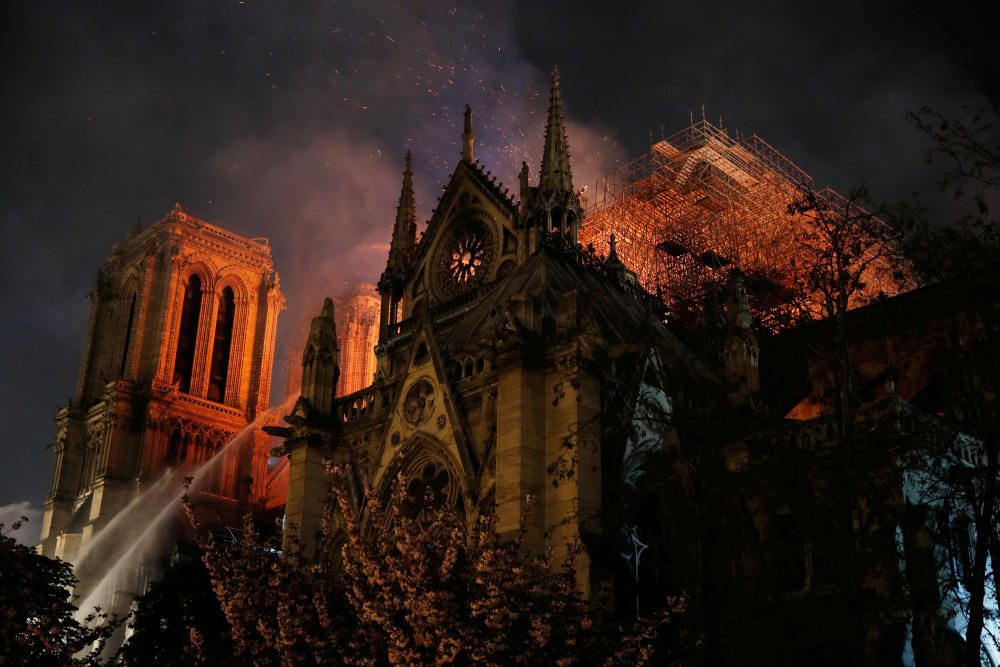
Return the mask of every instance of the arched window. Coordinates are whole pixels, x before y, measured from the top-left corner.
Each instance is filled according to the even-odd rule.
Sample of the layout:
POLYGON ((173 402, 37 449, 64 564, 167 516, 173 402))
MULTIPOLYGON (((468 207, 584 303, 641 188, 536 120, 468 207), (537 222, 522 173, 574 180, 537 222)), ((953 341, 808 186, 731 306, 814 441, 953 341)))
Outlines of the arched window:
POLYGON ((551 209, 550 213, 551 227, 550 231, 557 234, 561 233, 563 226, 563 210, 557 206, 551 209))
POLYGON ((535 225, 539 230, 544 231, 548 231, 549 221, 548 213, 545 209, 540 209, 537 213, 535 217, 535 225))
POLYGON ((121 362, 118 377, 124 377, 130 348, 135 311, 136 303, 136 295, 133 294, 131 300, 127 321, 127 326, 121 358, 121 362))
POLYGON ((427 462, 419 473, 411 477, 407 483, 407 494, 406 503, 409 510, 415 514, 424 507, 441 505, 446 502, 450 480, 449 474, 443 466, 433 462, 427 462))
POLYGON ((227 286, 223 291, 219 300, 211 359, 209 383, 207 398, 214 401, 223 402, 225 394, 235 313, 235 302, 233 289, 227 286))
POLYGON ((198 275, 192 275, 185 288, 175 357, 173 383, 178 384, 180 391, 189 392, 190 388, 201 305, 201 281, 198 275))

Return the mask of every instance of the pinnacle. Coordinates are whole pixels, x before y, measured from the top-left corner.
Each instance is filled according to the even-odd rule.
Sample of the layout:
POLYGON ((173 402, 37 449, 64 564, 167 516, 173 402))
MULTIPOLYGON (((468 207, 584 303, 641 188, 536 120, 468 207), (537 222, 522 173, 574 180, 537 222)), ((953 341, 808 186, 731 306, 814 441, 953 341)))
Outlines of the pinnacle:
POLYGON ((334 318, 334 303, 330 297, 326 297, 324 301, 320 317, 327 318, 333 320, 334 318))
POLYGON ((399 204, 397 209, 396 224, 394 231, 394 241, 398 231, 401 226, 405 228, 412 220, 415 224, 415 201, 412 178, 412 158, 411 154, 408 150, 405 157, 405 166, 399 204))
POLYGON ((408 150, 405 157, 405 165, 399 202, 391 240, 389 265, 399 267, 407 263, 415 246, 416 224, 416 211, 412 175, 412 155, 408 150))
POLYGON ((560 77, 558 68, 553 68, 550 95, 550 101, 546 125, 544 149, 539 180, 539 188, 543 190, 573 192, 572 177, 569 157, 568 140, 566 136, 560 90, 560 77))

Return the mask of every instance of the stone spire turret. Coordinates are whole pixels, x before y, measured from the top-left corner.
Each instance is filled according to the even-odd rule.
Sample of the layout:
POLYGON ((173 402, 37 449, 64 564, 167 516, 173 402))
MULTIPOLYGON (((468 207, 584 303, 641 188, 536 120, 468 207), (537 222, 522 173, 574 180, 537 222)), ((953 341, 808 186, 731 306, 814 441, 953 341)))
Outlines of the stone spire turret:
POLYGON ((570 160, 560 88, 559 69, 553 68, 552 81, 541 168, 537 187, 528 186, 528 169, 523 165, 520 175, 522 205, 518 257, 522 261, 536 252, 543 243, 546 236, 559 236, 572 247, 578 243, 580 222, 584 212, 573 186, 570 160))
POLYGON ((379 280, 377 290, 382 300, 380 322, 380 340, 384 339, 391 326, 397 323, 401 315, 401 304, 406 281, 412 268, 416 247, 416 213, 412 177, 412 158, 409 150, 406 155, 402 186, 386 268, 379 280))
POLYGON ((548 115, 546 124, 544 149, 539 176, 539 189, 545 191, 560 191, 573 193, 573 189, 568 142, 564 125, 564 115, 561 97, 559 72, 557 68, 553 68, 548 115))
POLYGON ((464 127, 462 139, 462 160, 467 163, 474 163, 474 153, 475 135, 473 125, 473 113, 469 105, 466 104, 464 114, 464 127))
POLYGON ((624 266, 617 253, 617 244, 616 235, 612 232, 609 238, 609 253, 607 259, 607 264, 615 267, 624 266))
POLYGON ((401 272, 406 270, 412 260, 416 244, 416 214, 415 201, 412 178, 412 159, 411 154, 408 150, 405 157, 405 165, 402 186, 393 231, 387 267, 387 271, 396 272, 401 272))
POLYGON ((333 300, 327 297, 324 302, 321 313, 312 320, 309 336, 304 347, 302 376, 300 393, 302 398, 307 400, 313 413, 327 416, 331 415, 339 377, 338 350, 333 300))

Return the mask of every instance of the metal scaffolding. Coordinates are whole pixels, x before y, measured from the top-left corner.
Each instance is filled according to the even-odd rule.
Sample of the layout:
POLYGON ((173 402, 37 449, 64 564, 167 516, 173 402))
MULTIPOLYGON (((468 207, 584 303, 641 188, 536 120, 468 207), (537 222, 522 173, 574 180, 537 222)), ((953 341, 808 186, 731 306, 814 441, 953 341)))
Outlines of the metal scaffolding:
MULTIPOLYGON (((618 254, 649 292, 660 295, 671 309, 674 319, 700 320, 714 288, 725 282, 732 268, 739 268, 748 278, 754 315, 763 327, 778 330, 795 320, 793 260, 801 249, 796 242, 796 221, 788 207, 805 188, 813 188, 812 178, 758 136, 735 137, 704 119, 653 145, 649 152, 602 179, 591 201, 580 237, 583 244, 591 243, 599 253, 607 253, 610 233, 616 233, 618 254)), ((836 198, 833 192, 823 191, 824 196, 836 198)))

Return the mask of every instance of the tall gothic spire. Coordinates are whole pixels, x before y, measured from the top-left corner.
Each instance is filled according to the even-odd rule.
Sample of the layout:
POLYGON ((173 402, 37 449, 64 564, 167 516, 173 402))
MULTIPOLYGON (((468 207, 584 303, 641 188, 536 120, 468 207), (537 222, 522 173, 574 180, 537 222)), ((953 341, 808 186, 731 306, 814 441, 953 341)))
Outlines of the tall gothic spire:
POLYGON ((470 106, 466 104, 464 114, 464 125, 462 141, 462 160, 467 163, 472 163, 474 160, 474 153, 475 135, 473 125, 473 113, 470 106))
POLYGON ((579 227, 584 213, 578 196, 573 187, 569 153, 560 90, 559 72, 555 67, 552 72, 552 83, 540 173, 537 187, 528 186, 528 166, 523 164, 519 179, 522 204, 519 214, 518 258, 523 261, 538 251, 549 236, 560 237, 572 247, 579 243, 579 227))
POLYGON ((401 305, 405 283, 415 255, 416 243, 416 214, 412 178, 412 160, 409 150, 406 155, 401 193, 386 267, 378 283, 377 290, 381 297, 380 340, 384 339, 389 327, 397 322, 401 315, 401 305))
POLYGON ((405 157, 405 166, 401 191, 392 237, 388 265, 388 269, 404 269, 412 258, 416 243, 416 214, 415 201, 412 178, 412 159, 411 154, 408 150, 405 157))
POLYGON ((549 107, 545 133, 545 142, 539 179, 539 190, 544 191, 556 191, 573 192, 572 176, 570 167, 568 143, 564 125, 563 108, 561 98, 559 72, 557 67, 553 68, 549 107))

